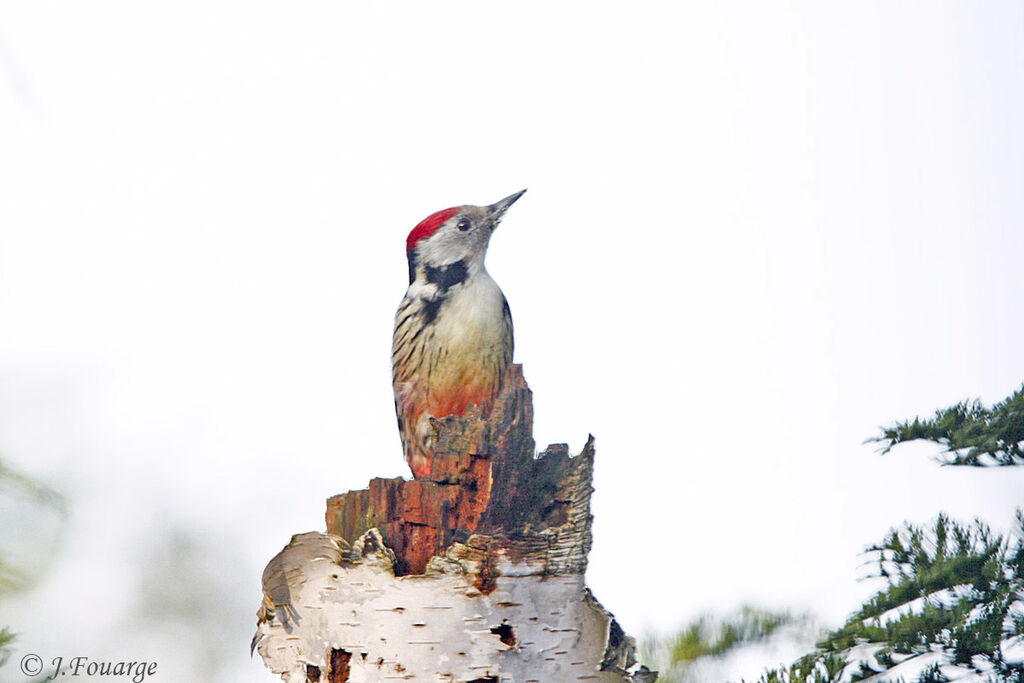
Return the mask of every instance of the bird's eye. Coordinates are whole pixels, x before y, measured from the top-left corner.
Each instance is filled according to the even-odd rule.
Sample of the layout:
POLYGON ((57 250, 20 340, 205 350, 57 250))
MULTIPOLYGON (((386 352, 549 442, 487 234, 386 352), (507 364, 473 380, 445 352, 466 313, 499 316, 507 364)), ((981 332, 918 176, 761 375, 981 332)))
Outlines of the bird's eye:
POLYGON ((471 226, 470 222, 467 218, 463 218, 458 221, 456 228, 460 231, 464 232, 469 230, 471 226))

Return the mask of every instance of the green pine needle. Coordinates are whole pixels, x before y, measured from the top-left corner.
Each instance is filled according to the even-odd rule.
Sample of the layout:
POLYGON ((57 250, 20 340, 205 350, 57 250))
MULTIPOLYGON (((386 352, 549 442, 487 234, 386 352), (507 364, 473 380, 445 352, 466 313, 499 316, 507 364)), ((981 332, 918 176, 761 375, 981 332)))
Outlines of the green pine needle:
POLYGON ((976 400, 972 402, 965 401, 950 407, 938 410, 933 418, 899 422, 888 428, 882 428, 880 435, 867 441, 883 443, 882 454, 888 453, 895 445, 915 440, 926 440, 940 444, 946 449, 942 452, 950 456, 941 459, 944 464, 975 466, 1007 466, 1024 465, 1024 384, 1015 393, 988 409, 976 400))

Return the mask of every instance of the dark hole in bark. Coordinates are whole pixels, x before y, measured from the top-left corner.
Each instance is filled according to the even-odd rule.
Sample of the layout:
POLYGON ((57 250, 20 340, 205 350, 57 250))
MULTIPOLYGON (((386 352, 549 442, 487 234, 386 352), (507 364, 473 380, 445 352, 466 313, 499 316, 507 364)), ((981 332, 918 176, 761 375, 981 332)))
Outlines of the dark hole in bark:
POLYGON ((499 677, 495 676, 488 676, 490 677, 474 679, 468 683, 500 683, 499 677))
POLYGON ((611 649, 617 649, 622 646, 626 636, 623 630, 616 620, 613 619, 610 624, 608 646, 611 649))
POLYGON ((411 573, 410 565, 401 557, 396 554, 396 558, 393 564, 393 570, 396 577, 406 576, 411 573))
POLYGON ((314 665, 307 665, 306 670, 306 677, 307 683, 318 683, 321 678, 321 673, 320 668, 314 665))
POLYGON ((616 620, 612 619, 609 627, 608 642, 600 670, 605 671, 631 667, 636 661, 628 645, 628 638, 616 620))
POLYGON ((328 683, 344 683, 348 681, 350 672, 349 665, 351 658, 351 653, 341 649, 335 649, 331 651, 330 664, 330 669, 328 679, 328 683))
POLYGON ((490 628, 490 632, 498 636, 501 642, 510 647, 515 647, 518 643, 513 627, 510 625, 504 623, 498 626, 490 628))

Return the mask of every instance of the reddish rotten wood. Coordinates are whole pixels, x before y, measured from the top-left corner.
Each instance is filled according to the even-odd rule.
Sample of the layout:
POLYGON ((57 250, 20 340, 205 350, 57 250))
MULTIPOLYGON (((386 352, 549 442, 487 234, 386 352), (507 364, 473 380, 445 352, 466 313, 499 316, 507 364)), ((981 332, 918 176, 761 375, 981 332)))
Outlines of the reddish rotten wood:
POLYGON ((589 544, 589 503, 592 442, 579 457, 570 459, 566 445, 551 446, 536 459, 534 455, 532 394, 523 377, 521 366, 512 365, 489 420, 482 420, 478 409, 472 406, 462 418, 444 417, 430 476, 426 480, 372 479, 368 488, 334 496, 328 500, 326 518, 328 531, 352 542, 370 528, 379 528, 396 556, 396 572, 422 574, 430 558, 475 534, 495 537, 498 547, 524 553, 549 548, 552 541, 551 527, 563 527, 572 520, 581 523, 569 545, 578 546, 569 565, 582 572, 589 544))

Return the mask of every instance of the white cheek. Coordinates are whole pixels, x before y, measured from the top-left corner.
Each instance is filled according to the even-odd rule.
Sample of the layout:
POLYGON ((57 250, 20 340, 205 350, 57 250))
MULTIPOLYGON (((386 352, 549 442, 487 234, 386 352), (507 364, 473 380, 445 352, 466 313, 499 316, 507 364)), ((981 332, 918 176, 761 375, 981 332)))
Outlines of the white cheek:
POLYGON ((436 298, 438 291, 438 287, 435 283, 423 282, 419 280, 414 280, 407 290, 407 296, 417 298, 422 298, 430 300, 436 298))
POLYGON ((443 235, 439 235, 424 245, 419 257, 425 262, 436 265, 445 265, 463 259, 469 251, 469 245, 456 233, 449 233, 443 235))

